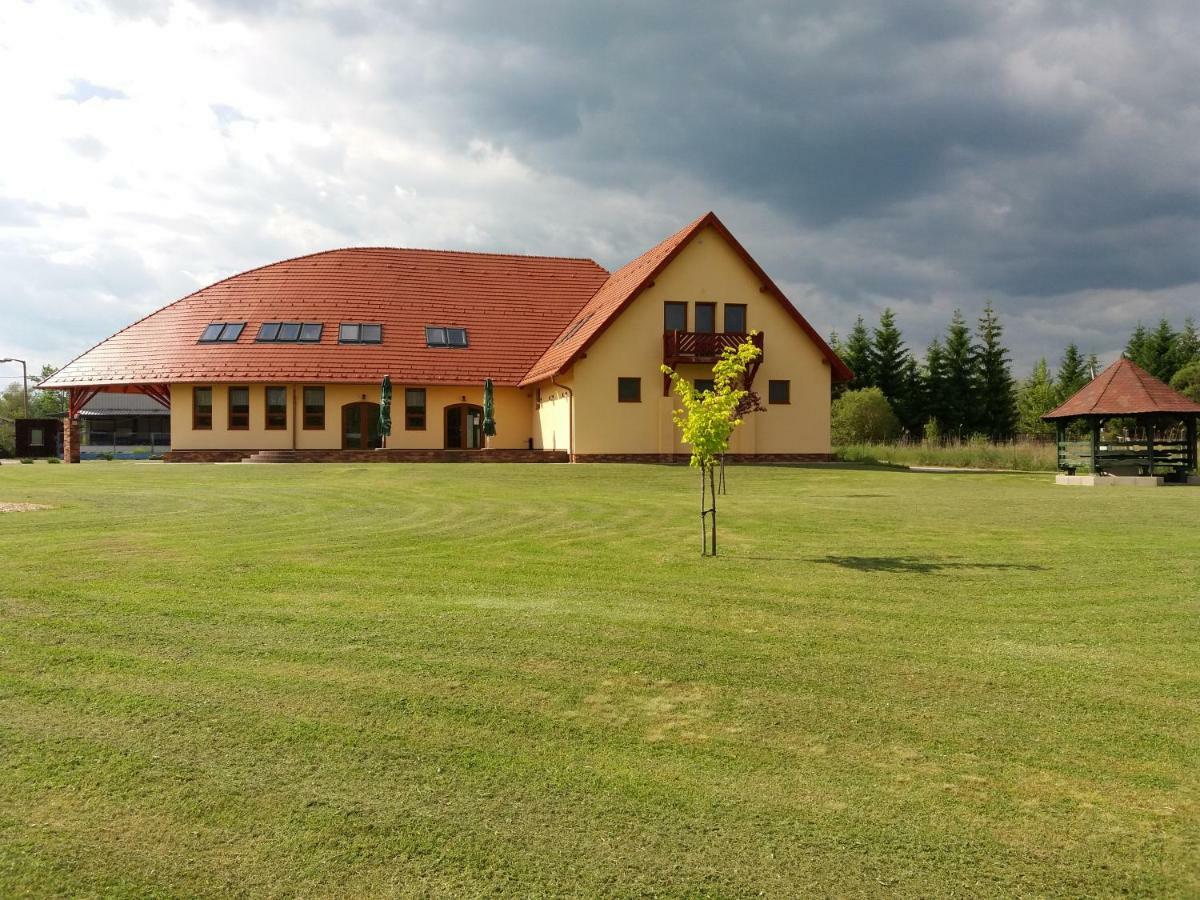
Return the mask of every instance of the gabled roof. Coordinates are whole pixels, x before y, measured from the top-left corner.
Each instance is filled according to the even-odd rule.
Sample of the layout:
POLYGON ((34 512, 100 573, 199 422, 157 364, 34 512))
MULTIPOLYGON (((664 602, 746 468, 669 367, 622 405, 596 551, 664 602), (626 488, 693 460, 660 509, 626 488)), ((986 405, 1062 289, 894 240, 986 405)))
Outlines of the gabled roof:
POLYGON ((1057 408, 1041 417, 1045 420, 1049 420, 1087 416, 1119 416, 1160 413, 1192 415, 1200 415, 1200 405, 1175 391, 1128 359, 1122 357, 1057 408))
POLYGON ((338 249, 276 263, 230 277, 162 308, 92 348, 41 384, 47 388, 177 382, 311 380, 329 382, 374 382, 389 373, 395 381, 428 384, 475 384, 490 376, 498 385, 516 385, 582 306, 604 283, 609 273, 592 260, 390 248, 338 249), (265 322, 322 322, 324 329, 319 344, 255 343, 259 325, 265 322), (425 325, 467 328, 470 347, 463 349, 426 347, 425 325), (381 344, 338 344, 339 322, 381 323, 381 344), (209 322, 247 322, 239 341, 201 345, 198 340, 209 322))
POLYGON ((613 320, 641 294, 698 233, 710 226, 717 231, 759 279, 763 290, 775 297, 818 347, 831 366, 833 381, 849 381, 854 375, 819 334, 796 309, 711 210, 612 274, 520 381, 523 386, 557 375, 570 367, 599 337, 613 320))

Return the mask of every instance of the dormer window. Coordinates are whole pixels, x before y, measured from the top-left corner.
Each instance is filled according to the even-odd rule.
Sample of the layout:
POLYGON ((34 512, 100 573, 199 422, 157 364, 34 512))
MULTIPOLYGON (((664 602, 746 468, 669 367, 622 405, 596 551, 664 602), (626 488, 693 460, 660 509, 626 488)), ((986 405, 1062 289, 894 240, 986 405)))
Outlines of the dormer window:
POLYGON ((206 343, 219 342, 236 342, 243 330, 246 323, 232 323, 220 322, 207 325, 198 342, 206 343))
POLYGON ((376 344, 381 343, 382 328, 380 324, 358 323, 342 323, 339 327, 339 343, 369 343, 376 344))
POLYGON ((427 347, 467 348, 468 344, 468 338, 466 329, 453 327, 425 326, 427 347))

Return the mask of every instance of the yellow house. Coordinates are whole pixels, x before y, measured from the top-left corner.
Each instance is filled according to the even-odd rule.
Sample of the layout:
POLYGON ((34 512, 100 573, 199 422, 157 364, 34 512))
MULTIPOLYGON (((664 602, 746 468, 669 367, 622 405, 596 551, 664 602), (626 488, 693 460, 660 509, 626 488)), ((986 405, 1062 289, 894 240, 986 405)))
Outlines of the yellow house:
POLYGON ((830 458, 830 387, 851 373, 714 214, 708 213, 612 274, 590 260, 381 248, 336 250, 276 263, 226 279, 168 305, 87 351, 43 384, 71 392, 63 456, 78 459, 78 411, 97 390, 143 392, 166 402, 171 410, 171 461, 257 460, 390 460, 669 461, 687 456, 671 417, 675 402, 659 369, 664 362, 702 386, 720 352, 753 332, 763 351, 749 383, 763 404, 734 434, 732 456, 749 461, 798 461, 830 458), (380 382, 386 375, 394 386, 391 435, 383 439, 379 429, 380 382), (483 437, 483 380, 494 384, 496 434, 483 437))

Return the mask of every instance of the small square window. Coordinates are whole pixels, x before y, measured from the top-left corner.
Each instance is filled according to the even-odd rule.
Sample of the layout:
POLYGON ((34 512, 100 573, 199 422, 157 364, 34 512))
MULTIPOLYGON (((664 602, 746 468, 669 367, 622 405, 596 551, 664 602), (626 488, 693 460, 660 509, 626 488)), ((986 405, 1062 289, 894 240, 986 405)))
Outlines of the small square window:
POLYGON ((468 344, 466 330, 461 328, 446 328, 447 344, 452 347, 466 347, 468 344))
POLYGON ((360 325, 351 323, 342 323, 339 329, 339 341, 345 343, 357 343, 360 339, 360 325))
POLYGON ((618 402, 636 403, 641 401, 640 391, 641 387, 641 379, 637 377, 618 377, 618 402))
POLYGON ((222 332, 225 327, 225 323, 213 323, 206 327, 200 339, 201 342, 214 342, 218 340, 222 332))
POLYGON ((41 428, 30 428, 29 446, 34 447, 44 447, 44 430, 41 428))
POLYGON ((442 347, 447 345, 446 328, 427 326, 426 331, 427 346, 434 347, 442 347))
POLYGON ((322 325, 318 323, 306 323, 301 326, 299 336, 299 340, 303 342, 319 342, 322 334, 322 325))
POLYGON ((790 403, 790 380, 770 380, 768 384, 768 400, 769 404, 777 404, 782 405, 790 403))
POLYGON ((715 388, 714 379, 695 379, 694 384, 695 389, 697 393, 713 392, 715 388))
POLYGON ((280 328, 277 340, 285 342, 293 342, 297 340, 299 336, 301 327, 299 323, 283 323, 280 328))
POLYGON ((269 342, 277 339, 280 328, 280 323, 276 322, 269 322, 261 324, 256 340, 269 342))
POLYGON ((363 343, 381 343, 381 325, 377 324, 364 324, 360 326, 360 341, 363 343))
POLYGON ((222 342, 234 342, 238 340, 244 328, 245 323, 226 323, 220 334, 219 340, 222 342))

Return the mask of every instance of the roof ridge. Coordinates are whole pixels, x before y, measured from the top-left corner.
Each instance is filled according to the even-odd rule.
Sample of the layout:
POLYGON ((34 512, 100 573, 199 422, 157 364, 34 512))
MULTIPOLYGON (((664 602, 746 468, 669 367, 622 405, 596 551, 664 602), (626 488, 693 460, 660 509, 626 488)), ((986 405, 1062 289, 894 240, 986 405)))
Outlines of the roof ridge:
POLYGON ((530 259, 591 263, 607 273, 603 266, 590 257, 580 257, 539 254, 508 253, 489 251, 477 251, 442 248, 389 246, 385 245, 368 245, 366 246, 343 246, 299 255, 252 268, 237 274, 242 275, 251 273, 259 269, 335 253, 365 251, 392 251, 495 258, 530 259))

